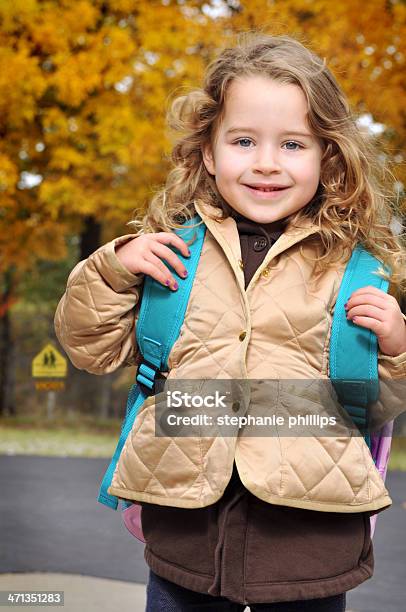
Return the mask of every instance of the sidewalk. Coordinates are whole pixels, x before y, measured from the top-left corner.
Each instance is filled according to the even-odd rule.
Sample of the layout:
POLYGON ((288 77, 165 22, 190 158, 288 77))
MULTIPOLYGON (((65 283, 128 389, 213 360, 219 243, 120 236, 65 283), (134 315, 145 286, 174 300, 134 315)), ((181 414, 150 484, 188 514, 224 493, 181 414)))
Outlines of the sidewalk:
MULTIPOLYGON (((64 591, 64 606, 46 606, 45 609, 50 612, 117 612, 120 608, 141 612, 145 611, 146 599, 146 586, 141 584, 85 576, 56 573, 12 573, 10 574, 0 574, 0 591, 64 591)), ((3 609, 30 610, 37 612, 40 606, 19 606, 15 605, 3 609)), ((358 612, 355 610, 351 610, 347 608, 347 612, 358 612)), ((244 612, 249 612, 248 606, 244 612)))
POLYGON ((51 612, 116 612, 121 609, 126 609, 140 612, 145 610, 146 594, 146 585, 79 575, 55 573, 12 573, 10 574, 0 574, 0 590, 17 592, 26 591, 64 591, 64 606, 14 606, 0 607, 0 609, 27 610, 37 611, 41 608, 51 612))

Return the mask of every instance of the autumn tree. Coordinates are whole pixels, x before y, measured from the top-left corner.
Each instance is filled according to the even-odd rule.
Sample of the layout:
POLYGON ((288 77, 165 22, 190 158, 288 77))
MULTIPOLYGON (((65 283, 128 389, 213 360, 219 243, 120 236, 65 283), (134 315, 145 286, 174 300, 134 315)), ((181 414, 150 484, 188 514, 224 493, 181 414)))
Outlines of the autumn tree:
POLYGON ((163 181, 168 167, 164 154, 168 149, 164 126, 165 109, 172 91, 196 82, 205 63, 215 36, 215 26, 202 11, 203 2, 177 2, 150 0, 46 0, 3 0, 0 4, 0 219, 1 327, 0 394, 6 388, 8 356, 10 341, 8 306, 16 299, 20 278, 40 260, 58 260, 66 255, 66 236, 70 233, 81 234, 80 257, 87 257, 100 243, 103 225, 105 238, 117 231, 125 233, 124 223, 131 218, 134 209, 142 207, 156 185, 163 181))
POLYGON ((79 257, 86 257, 102 241, 127 230, 124 225, 136 209, 141 209, 167 174, 170 146, 165 131, 165 113, 171 96, 199 84, 203 69, 216 51, 234 40, 235 32, 257 28, 273 34, 288 33, 307 43, 328 62, 358 113, 370 113, 381 136, 383 153, 400 166, 394 168, 400 185, 405 182, 401 151, 405 141, 404 84, 405 32, 405 0, 345 0, 334 4, 327 0, 45 0, 1 0, 0 5, 0 297, 0 405, 4 405, 4 390, 7 386, 8 349, 12 341, 9 326, 9 308, 18 295, 21 278, 40 261, 60 260, 66 256, 67 235, 80 235, 79 257))

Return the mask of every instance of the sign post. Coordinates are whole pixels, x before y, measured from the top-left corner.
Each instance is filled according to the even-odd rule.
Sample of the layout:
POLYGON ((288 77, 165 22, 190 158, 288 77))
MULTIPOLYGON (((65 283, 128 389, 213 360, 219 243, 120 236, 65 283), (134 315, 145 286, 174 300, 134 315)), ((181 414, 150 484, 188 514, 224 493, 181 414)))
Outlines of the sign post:
POLYGON ((57 379, 62 379, 66 378, 67 372, 67 361, 57 349, 49 341, 43 348, 32 360, 32 377, 39 380, 35 380, 35 386, 37 391, 45 391, 47 394, 47 415, 48 419, 52 419, 55 413, 56 397, 56 392, 65 390, 65 384, 64 380, 54 380, 57 379))

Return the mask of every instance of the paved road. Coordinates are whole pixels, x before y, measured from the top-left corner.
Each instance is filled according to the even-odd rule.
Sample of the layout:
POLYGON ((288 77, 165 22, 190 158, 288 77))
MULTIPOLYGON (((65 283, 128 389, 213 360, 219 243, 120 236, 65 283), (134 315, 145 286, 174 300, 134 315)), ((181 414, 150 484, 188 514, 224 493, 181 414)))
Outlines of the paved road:
MULTIPOLYGON (((143 545, 129 535, 121 520, 120 513, 104 507, 96 501, 99 485, 108 461, 103 459, 55 458, 16 456, 0 456, 0 573, 15 572, 54 572, 66 574, 80 574, 129 582, 145 584, 148 572, 143 556, 143 545)), ((399 612, 405 610, 406 551, 406 473, 390 472, 387 481, 394 505, 378 518, 378 525, 374 540, 375 548, 375 574, 373 578, 348 594, 348 608, 357 612, 399 612)))
POLYGON ((109 460, 54 457, 0 456, 0 572, 19 571, 46 571, 79 574, 129 581, 147 582, 147 568, 143 556, 143 545, 129 534, 121 520, 120 511, 115 512, 97 502, 98 488, 109 460))

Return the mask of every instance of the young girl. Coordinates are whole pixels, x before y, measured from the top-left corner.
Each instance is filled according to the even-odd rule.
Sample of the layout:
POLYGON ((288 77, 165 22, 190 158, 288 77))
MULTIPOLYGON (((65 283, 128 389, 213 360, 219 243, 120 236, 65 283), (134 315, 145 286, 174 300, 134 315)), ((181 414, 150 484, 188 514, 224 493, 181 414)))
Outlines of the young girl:
MULTIPOLYGON (((145 274, 151 276, 170 291, 176 291, 187 273, 182 259, 188 256, 188 245, 171 231, 198 213, 208 228, 181 332, 169 356, 169 379, 328 379, 329 337, 337 292, 351 251, 358 242, 391 268, 392 293, 403 284, 404 254, 389 228, 391 212, 378 178, 380 170, 376 154, 358 129, 344 95, 324 62, 292 37, 249 34, 223 53, 209 66, 203 88, 175 100, 169 121, 181 134, 173 152, 174 167, 163 190, 154 197, 137 235, 125 235, 103 246, 74 268, 56 314, 56 333, 75 366, 100 375, 139 362, 134 329, 137 319, 145 274)), ((270 610, 328 612, 345 610, 345 593, 373 575, 373 558, 369 517, 392 503, 362 438, 270 437, 164 438, 154 436, 154 397, 147 398, 124 445, 109 492, 122 498, 142 502, 142 525, 146 541, 145 558, 150 568, 147 611, 204 610, 270 610)), ((373 330, 379 342, 379 375, 385 379, 406 377, 406 326, 396 299, 368 285, 349 296, 345 309, 353 324, 373 330)))

